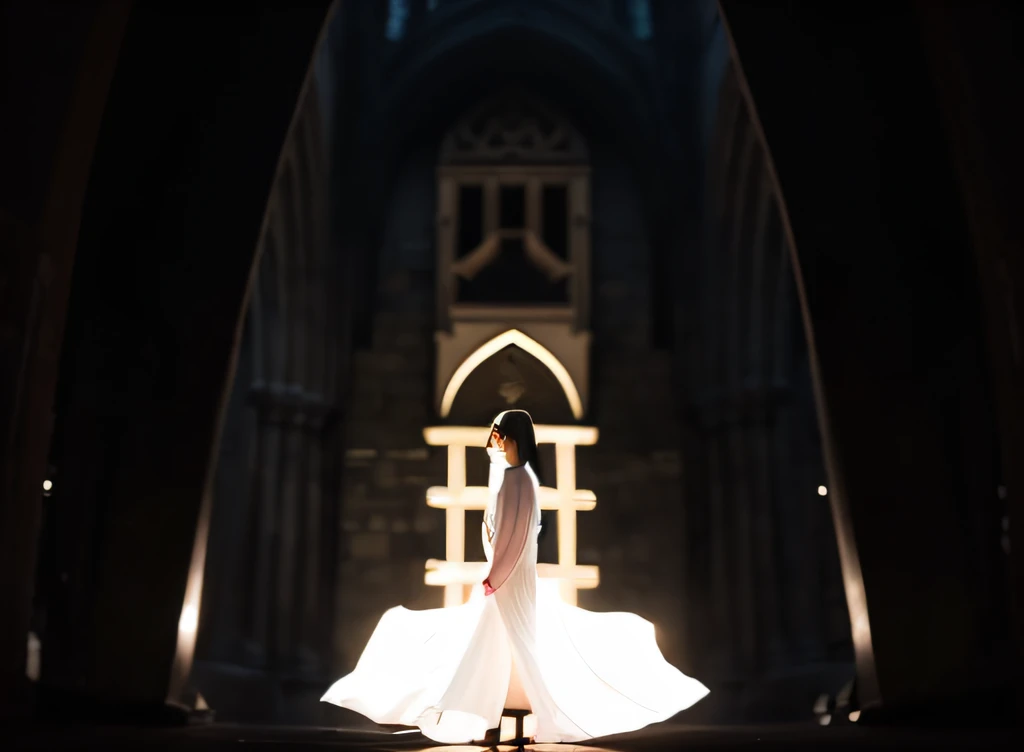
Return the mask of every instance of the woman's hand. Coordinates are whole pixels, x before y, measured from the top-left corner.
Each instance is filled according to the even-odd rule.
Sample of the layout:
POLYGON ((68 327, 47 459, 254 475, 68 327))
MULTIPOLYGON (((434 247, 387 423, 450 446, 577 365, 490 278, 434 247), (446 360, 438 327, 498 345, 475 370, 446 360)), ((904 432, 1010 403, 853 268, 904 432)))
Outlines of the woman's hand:
POLYGON ((492 594, 497 591, 490 585, 489 579, 485 579, 483 582, 485 596, 493 595, 492 594))

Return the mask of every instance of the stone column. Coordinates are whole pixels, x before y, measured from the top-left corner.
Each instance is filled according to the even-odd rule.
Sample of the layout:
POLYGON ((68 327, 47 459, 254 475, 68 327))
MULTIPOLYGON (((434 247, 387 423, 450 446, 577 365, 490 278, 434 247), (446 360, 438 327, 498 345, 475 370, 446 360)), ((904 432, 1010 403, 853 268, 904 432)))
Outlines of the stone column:
MULTIPOLYGON (((1024 454, 1024 255, 1024 231, 1019 210, 1024 189, 1018 177, 1024 163, 1020 115, 1005 106, 1005 95, 1021 78, 1021 62, 1013 41, 1014 24, 1006 22, 998 5, 951 5, 916 2, 914 6, 923 32, 924 44, 968 219, 986 318, 987 344, 985 359, 989 367, 997 409, 1000 450, 1000 483, 997 493, 1003 507, 995 511, 1006 530, 1005 550, 996 552, 987 546, 988 559, 976 564, 989 588, 1003 590, 1003 557, 1009 557, 1008 581, 1014 615, 1016 674, 1024 664, 1024 462, 1019 461, 1024 454)), ((1018 717, 1024 714, 1024 690, 1017 689, 1018 717)), ((981 522, 974 534, 986 537, 992 523, 981 522)), ((987 602, 998 602, 999 592, 987 602)))
POLYGON ((323 451, 324 430, 332 419, 332 408, 314 396, 272 386, 251 392, 251 402, 258 416, 257 431, 262 449, 257 455, 258 473, 251 498, 254 509, 249 551, 246 558, 257 563, 254 576, 250 580, 250 662, 276 672, 315 674, 325 664, 327 607, 332 570, 324 566, 326 552, 334 550, 334 529, 323 522, 329 517, 324 506, 323 451))
MULTIPOLYGON (((987 515, 996 506, 993 438, 995 421, 986 397, 990 386, 974 364, 983 344, 979 297, 970 270, 966 227, 921 50, 919 31, 906 7, 889 14, 883 27, 866 12, 838 21, 810 9, 796 11, 722 0, 721 4, 739 62, 745 98, 756 110, 760 136, 771 152, 774 177, 786 208, 785 217, 808 335, 819 417, 857 660, 858 692, 867 717, 969 710, 971 700, 998 680, 998 667, 986 657, 994 645, 1005 644, 1008 627, 993 594, 980 590, 971 564, 989 554, 964 534, 964 520, 987 515)), ((980 545, 998 546, 997 529, 980 545)))
MULTIPOLYGON (((823 477, 814 424, 800 421, 802 406, 812 400, 807 380, 802 378, 799 354, 803 347, 796 320, 797 302, 774 187, 769 178, 766 155, 758 140, 749 108, 742 99, 735 70, 730 68, 723 79, 719 102, 719 122, 707 169, 707 224, 701 261, 688 265, 704 282, 688 305, 694 322, 685 346, 691 371, 687 393, 685 443, 687 447, 687 546, 692 548, 687 579, 696 613, 712 615, 706 625, 692 624, 693 638, 709 653, 704 668, 709 679, 747 694, 720 701, 727 715, 764 712, 768 682, 792 668, 818 662, 825 658, 827 610, 820 604, 822 573, 831 571, 838 561, 833 538, 821 534, 815 489, 823 477), (793 445, 812 449, 805 457, 793 445)), ((770 711, 803 715, 808 709, 792 707, 770 711)), ((823 683, 807 687, 812 692, 830 688, 823 683)))
MULTIPOLYGON (((2 196, 0 205, 0 403, 0 547, 5 561, 0 574, 0 597, 5 615, 0 620, 0 717, 27 711, 26 645, 32 612, 32 599, 42 507, 41 487, 53 438, 53 410, 83 203, 92 172, 93 155, 131 4, 110 2, 81 5, 48 6, 25 4, 4 8, 5 26, 19 30, 5 40, 7 59, 20 61, 0 96, 7 134, 0 149, 2 196), (47 88, 52 95, 40 99, 35 93, 47 88)), ((54 588, 60 588, 60 572, 51 572, 54 588)))

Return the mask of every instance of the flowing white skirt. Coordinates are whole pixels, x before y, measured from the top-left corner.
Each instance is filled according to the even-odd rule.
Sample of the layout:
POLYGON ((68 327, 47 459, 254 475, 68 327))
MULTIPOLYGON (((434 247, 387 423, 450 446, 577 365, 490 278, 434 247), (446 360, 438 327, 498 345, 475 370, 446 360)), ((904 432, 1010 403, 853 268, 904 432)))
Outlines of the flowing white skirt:
POLYGON ((482 739, 488 729, 498 728, 509 688, 513 657, 536 723, 536 742, 573 742, 631 731, 667 719, 693 705, 708 694, 708 688, 666 663, 657 645, 653 624, 632 613, 595 613, 561 602, 555 581, 537 581, 535 567, 523 567, 511 581, 490 597, 477 587, 469 601, 460 607, 413 611, 397 606, 384 614, 353 672, 332 685, 321 700, 356 711, 377 723, 419 727, 425 736, 441 743, 458 744, 482 739))

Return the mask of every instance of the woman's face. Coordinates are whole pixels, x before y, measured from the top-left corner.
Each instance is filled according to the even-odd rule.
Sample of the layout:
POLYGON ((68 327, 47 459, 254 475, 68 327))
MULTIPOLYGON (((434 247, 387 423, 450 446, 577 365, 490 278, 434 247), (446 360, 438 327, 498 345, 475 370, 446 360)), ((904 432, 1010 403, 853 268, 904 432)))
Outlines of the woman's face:
POLYGON ((515 453, 515 448, 516 442, 512 439, 505 437, 496 426, 492 428, 489 443, 500 451, 507 454, 515 453))

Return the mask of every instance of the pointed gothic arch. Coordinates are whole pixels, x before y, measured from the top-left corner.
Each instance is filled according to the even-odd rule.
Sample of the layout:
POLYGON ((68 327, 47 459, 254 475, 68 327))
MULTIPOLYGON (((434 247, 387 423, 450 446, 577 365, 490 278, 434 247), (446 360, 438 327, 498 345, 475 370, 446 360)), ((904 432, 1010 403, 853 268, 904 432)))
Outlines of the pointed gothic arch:
POLYGON ((550 371, 562 388, 568 401, 574 417, 578 420, 584 416, 584 406, 580 392, 568 370, 550 350, 539 342, 518 329, 509 329, 485 342, 467 356, 450 377, 442 394, 439 410, 442 419, 448 416, 459 390, 469 376, 480 364, 510 345, 518 347, 541 362, 550 371))

